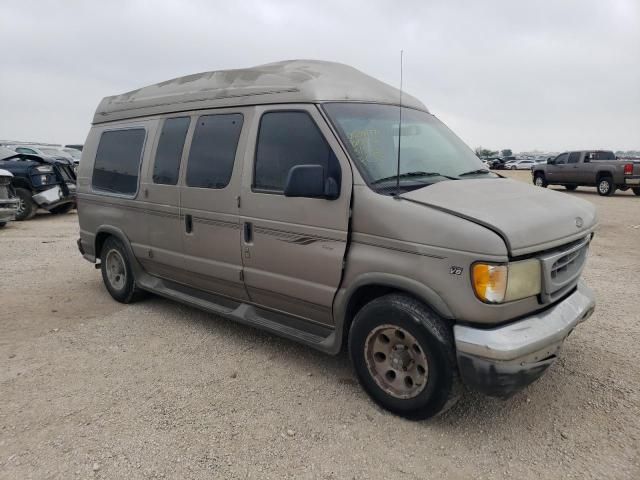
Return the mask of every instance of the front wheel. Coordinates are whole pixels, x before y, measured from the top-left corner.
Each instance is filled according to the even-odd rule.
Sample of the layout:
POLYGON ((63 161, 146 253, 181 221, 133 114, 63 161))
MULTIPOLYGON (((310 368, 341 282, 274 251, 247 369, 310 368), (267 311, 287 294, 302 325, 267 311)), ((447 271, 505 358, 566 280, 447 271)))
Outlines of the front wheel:
POLYGON ((349 332, 349 351, 354 368, 361 385, 374 401, 384 408, 398 415, 415 420, 428 418, 437 415, 454 405, 460 395, 461 387, 458 375, 455 352, 451 330, 437 315, 420 302, 408 296, 397 294, 390 294, 371 301, 357 313, 349 332))
POLYGON ((640 196, 640 187, 636 187, 632 188, 633 193, 637 196, 640 196))
POLYGON ((29 190, 21 188, 15 188, 16 194, 19 201, 17 211, 15 217, 16 220, 19 221, 27 220, 35 216, 37 210, 37 206, 33 200, 31 192, 29 190))
POLYGON ((614 194, 616 188, 611 177, 602 177, 598 182, 598 194, 602 196, 610 196, 614 194))
POLYGON ((534 178, 534 185, 538 186, 539 187, 546 188, 548 185, 543 174, 536 174, 534 178))

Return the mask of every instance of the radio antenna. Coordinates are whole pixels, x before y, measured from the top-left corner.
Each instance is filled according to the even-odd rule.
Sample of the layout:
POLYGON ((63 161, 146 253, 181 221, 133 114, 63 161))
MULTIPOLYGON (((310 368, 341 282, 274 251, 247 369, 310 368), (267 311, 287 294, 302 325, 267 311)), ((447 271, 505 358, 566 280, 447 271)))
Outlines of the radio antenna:
POLYGON ((400 78, 399 101, 399 116, 398 137, 397 160, 397 167, 396 190, 396 196, 400 195, 400 154, 401 148, 402 126, 402 104, 403 82, 403 49, 400 52, 400 78))

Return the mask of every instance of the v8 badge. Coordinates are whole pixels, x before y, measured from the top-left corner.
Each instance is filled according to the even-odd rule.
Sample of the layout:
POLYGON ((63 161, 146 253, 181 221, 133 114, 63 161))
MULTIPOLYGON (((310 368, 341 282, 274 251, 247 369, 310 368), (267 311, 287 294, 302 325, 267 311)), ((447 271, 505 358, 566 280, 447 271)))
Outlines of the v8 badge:
POLYGON ((453 275, 461 275, 463 271, 463 268, 461 267, 455 266, 451 266, 450 269, 450 274, 453 275))

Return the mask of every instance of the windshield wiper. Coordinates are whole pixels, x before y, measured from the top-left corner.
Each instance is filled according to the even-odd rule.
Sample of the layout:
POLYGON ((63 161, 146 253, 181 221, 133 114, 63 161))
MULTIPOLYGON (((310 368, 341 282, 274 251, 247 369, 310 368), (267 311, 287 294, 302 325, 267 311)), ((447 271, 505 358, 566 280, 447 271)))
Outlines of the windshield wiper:
POLYGON ((436 172, 413 171, 415 172, 409 172, 403 173, 399 175, 395 175, 378 179, 372 182, 372 184, 377 184, 388 181, 394 180, 398 178, 424 177, 431 177, 438 176, 453 180, 457 180, 457 178, 441 174, 436 172))
POLYGON ((491 173, 490 170, 484 169, 478 169, 474 170, 462 173, 457 176, 460 177, 478 174, 487 174, 491 173))

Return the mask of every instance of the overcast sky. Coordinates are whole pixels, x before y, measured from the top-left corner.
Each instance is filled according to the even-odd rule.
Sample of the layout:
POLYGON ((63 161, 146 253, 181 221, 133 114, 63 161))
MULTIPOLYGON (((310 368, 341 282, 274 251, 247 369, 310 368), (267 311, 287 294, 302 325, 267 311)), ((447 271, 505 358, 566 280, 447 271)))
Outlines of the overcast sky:
POLYGON ((279 60, 304 58, 344 62, 393 85, 399 84, 399 49, 405 52, 405 90, 419 98, 472 147, 557 150, 580 148, 640 149, 640 0, 456 1, 412 1, 334 0, 297 1, 241 0, 235 1, 161 0, 57 1, 1 0, 0 9, 0 139, 33 140, 56 143, 83 143, 99 99, 178 76, 204 71, 246 67, 279 60))

